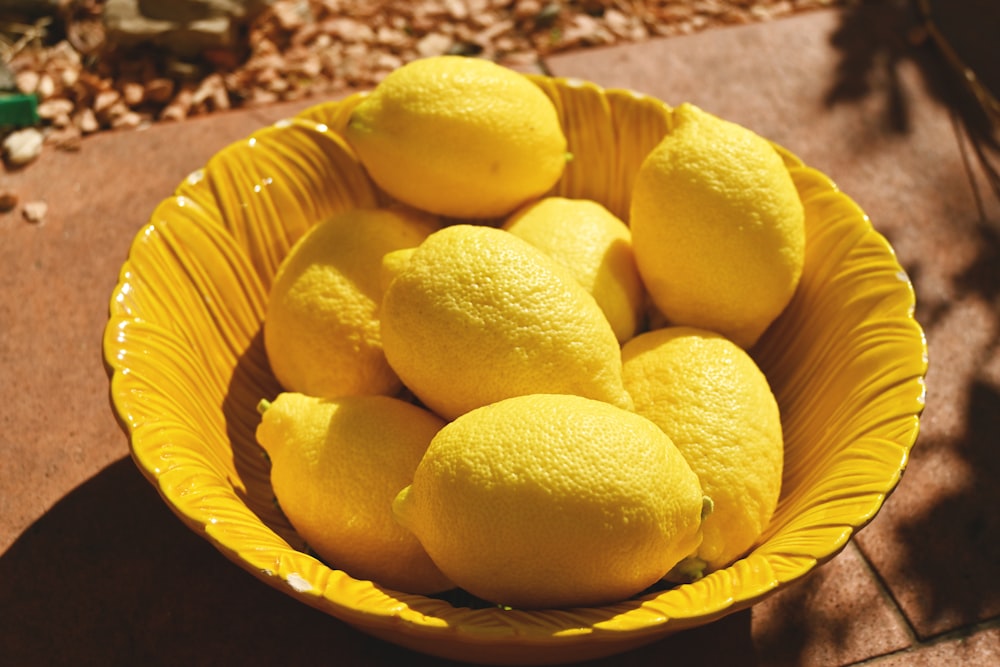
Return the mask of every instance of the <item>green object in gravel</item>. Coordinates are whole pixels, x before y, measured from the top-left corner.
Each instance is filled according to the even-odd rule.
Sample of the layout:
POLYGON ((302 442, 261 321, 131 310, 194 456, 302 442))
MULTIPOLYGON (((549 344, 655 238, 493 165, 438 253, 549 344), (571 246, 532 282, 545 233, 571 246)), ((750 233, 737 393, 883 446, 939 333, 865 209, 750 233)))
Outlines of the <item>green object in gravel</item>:
POLYGON ((37 98, 32 94, 12 93, 0 93, 0 127, 20 127, 33 126, 39 123, 37 98))

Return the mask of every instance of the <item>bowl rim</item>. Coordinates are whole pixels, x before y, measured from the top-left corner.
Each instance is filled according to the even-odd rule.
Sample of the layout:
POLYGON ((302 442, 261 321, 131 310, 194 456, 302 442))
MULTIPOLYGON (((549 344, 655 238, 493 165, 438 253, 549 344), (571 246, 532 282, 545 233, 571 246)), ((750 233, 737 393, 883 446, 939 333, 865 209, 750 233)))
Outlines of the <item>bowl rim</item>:
MULTIPOLYGON (((854 242, 871 244, 898 268, 901 293, 909 308, 905 327, 913 353, 921 358, 919 369, 907 383, 914 407, 905 415, 911 426, 894 441, 902 456, 896 469, 872 495, 866 511, 832 538, 827 546, 788 571, 776 571, 756 550, 727 568, 710 574, 699 582, 670 589, 687 601, 701 598, 690 587, 713 588, 715 578, 766 574, 764 583, 750 588, 737 588, 737 593, 686 615, 678 605, 662 606, 662 592, 603 607, 580 610, 525 611, 521 610, 452 608, 455 613, 433 614, 449 604, 422 596, 396 593, 332 570, 361 586, 368 586, 371 599, 383 597, 378 613, 328 596, 322 586, 311 586, 295 578, 295 558, 313 558, 290 547, 289 562, 275 569, 248 558, 229 536, 216 530, 178 497, 178 491, 143 452, 144 431, 128 412, 129 368, 120 355, 122 331, 140 320, 120 306, 130 287, 130 273, 137 245, 145 242, 151 222, 138 231, 111 295, 103 349, 113 413, 128 437, 132 458, 177 517, 232 561, 271 586, 367 632, 417 650, 436 653, 426 642, 444 640, 496 648, 512 643, 529 652, 562 651, 567 647, 586 644, 599 647, 586 656, 606 654, 651 641, 672 633, 712 621, 748 607, 799 578, 837 555, 856 532, 870 522, 896 487, 908 461, 909 453, 917 438, 924 397, 924 377, 927 367, 927 345, 923 330, 914 317, 915 292, 888 241, 874 227, 866 214, 826 176, 805 164, 790 151, 772 142, 792 173, 853 216, 859 238, 854 242), (482 623, 454 622, 458 617, 484 619, 482 623), (596 622, 588 612, 599 608, 603 622, 596 622)), ((287 121, 279 121, 268 130, 278 132, 294 124, 314 124, 317 131, 330 131, 334 123, 318 123, 332 114, 343 121, 345 110, 368 94, 364 90, 341 99, 313 105, 287 121)), ((588 94, 659 101, 627 89, 605 89, 583 80, 527 75, 540 86, 586 90, 588 94)), ((523 662, 525 651, 515 650, 513 655, 494 655, 502 663, 523 662)), ((437 654, 461 659, 467 654, 442 647, 437 654)), ((549 658, 567 654, 552 653, 549 658)))

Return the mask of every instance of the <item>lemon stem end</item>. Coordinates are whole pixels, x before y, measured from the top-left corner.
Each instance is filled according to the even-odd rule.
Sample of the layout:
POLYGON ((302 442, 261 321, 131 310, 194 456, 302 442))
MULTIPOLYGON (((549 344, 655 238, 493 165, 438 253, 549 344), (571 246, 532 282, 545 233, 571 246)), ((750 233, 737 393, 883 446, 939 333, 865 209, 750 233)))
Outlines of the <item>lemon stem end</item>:
POLYGON ((708 495, 703 496, 703 501, 700 520, 704 521, 714 510, 714 502, 708 495))
POLYGON ((683 559, 668 572, 664 579, 671 582, 682 583, 692 583, 704 577, 706 568, 709 563, 695 556, 690 556, 683 559))

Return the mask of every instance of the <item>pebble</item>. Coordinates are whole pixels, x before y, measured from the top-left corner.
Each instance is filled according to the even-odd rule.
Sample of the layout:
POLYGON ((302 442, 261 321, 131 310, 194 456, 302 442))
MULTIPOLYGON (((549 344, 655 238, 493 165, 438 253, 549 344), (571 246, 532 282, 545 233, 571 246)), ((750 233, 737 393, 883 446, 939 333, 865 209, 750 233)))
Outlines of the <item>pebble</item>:
POLYGON ((43 201, 34 201, 32 202, 26 202, 23 208, 23 216, 26 221, 35 224, 40 224, 47 215, 48 207, 47 203, 43 201))
POLYGON ((12 133, 5 138, 2 145, 4 156, 8 166, 15 168, 27 165, 38 157, 42 150, 44 139, 43 134, 37 128, 26 128, 12 133))

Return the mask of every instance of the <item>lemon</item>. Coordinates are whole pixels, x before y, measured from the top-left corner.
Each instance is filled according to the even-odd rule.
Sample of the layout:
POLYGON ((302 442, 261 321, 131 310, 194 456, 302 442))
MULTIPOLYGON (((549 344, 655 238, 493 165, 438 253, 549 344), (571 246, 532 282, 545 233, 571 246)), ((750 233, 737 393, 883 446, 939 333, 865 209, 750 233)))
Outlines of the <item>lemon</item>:
POLYGON ((470 410, 512 396, 539 393, 576 394, 630 408, 631 402, 622 384, 620 350, 615 334, 593 297, 559 264, 531 245, 504 230, 460 223, 432 233, 400 263, 400 252, 390 256, 397 270, 385 291, 381 311, 381 335, 386 358, 407 387, 428 407, 449 420, 470 410))
POLYGON ((624 222, 596 201, 551 196, 524 206, 504 223, 503 228, 537 247, 566 267, 593 296, 605 314, 620 342, 630 339, 639 327, 644 307, 645 292, 635 262, 630 231, 624 222))
POLYGON ((779 409, 767 380, 752 358, 736 344, 717 333, 688 327, 671 327, 640 334, 622 346, 623 368, 626 385, 635 402, 635 411, 657 424, 669 436, 698 475, 706 495, 712 499, 715 508, 703 523, 704 538, 696 556, 711 571, 725 566, 745 553, 755 542, 772 517, 780 494, 783 460, 783 440, 779 409))
POLYGON ((425 213, 397 207, 389 209, 352 209, 315 226, 297 241, 281 264, 271 287, 264 323, 264 344, 273 373, 285 390, 328 397, 358 394, 392 394, 400 388, 399 379, 389 366, 383 354, 377 312, 381 296, 381 260, 387 252, 419 244, 438 225, 436 219, 425 213))
POLYGON ((426 211, 457 218, 485 218, 503 216, 522 204, 548 191, 561 176, 567 160, 567 145, 556 110, 550 99, 525 76, 487 60, 457 56, 438 56, 413 61, 390 73, 353 111, 343 134, 376 184, 396 199, 426 211))
POLYGON ((272 403, 262 402, 263 415, 255 435, 271 459, 271 481, 275 496, 286 517, 311 548, 329 564, 350 574, 400 591, 425 594, 443 591, 454 587, 429 558, 418 541, 395 521, 390 505, 400 489, 409 484, 413 474, 430 441, 444 423, 432 413, 404 401, 386 396, 352 396, 327 400, 289 392, 280 394, 272 403))
POLYGON ((803 207, 788 170, 772 145, 750 130, 715 117, 688 103, 674 110, 671 130, 643 161, 633 185, 630 220, 637 265, 653 302, 672 324, 695 326, 720 332, 745 348, 751 347, 787 305, 797 287, 804 260, 805 233, 803 207))
POLYGON ((412 484, 399 493, 392 507, 400 522, 414 532, 439 568, 461 588, 488 601, 519 608, 547 608, 596 605, 624 600, 651 585, 699 545, 703 495, 697 477, 667 436, 648 419, 606 403, 572 395, 542 395, 518 396, 471 411, 448 424, 435 435, 416 470, 412 484))

